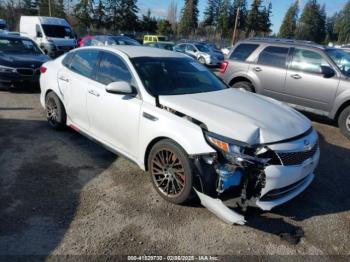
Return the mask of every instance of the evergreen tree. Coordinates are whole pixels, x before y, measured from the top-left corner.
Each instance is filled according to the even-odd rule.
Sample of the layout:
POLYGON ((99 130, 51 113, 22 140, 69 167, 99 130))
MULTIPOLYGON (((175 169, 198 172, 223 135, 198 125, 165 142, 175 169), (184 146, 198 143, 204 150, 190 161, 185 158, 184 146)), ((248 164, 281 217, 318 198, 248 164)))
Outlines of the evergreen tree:
POLYGON ((263 35, 268 35, 272 32, 271 29, 272 24, 271 21, 272 6, 271 1, 268 6, 269 7, 264 7, 262 13, 261 11, 260 22, 260 30, 263 35))
POLYGON ((90 28, 92 25, 94 21, 94 15, 93 0, 82 0, 75 6, 74 11, 74 13, 79 22, 87 28, 90 28))
POLYGON ((204 26, 217 26, 220 13, 221 2, 223 1, 219 0, 208 0, 206 10, 205 8, 204 15, 204 26))
POLYGON ((36 0, 23 0, 23 14, 26 15, 36 15, 38 14, 39 2, 36 0))
POLYGON ((220 30, 223 37, 227 37, 229 34, 231 30, 229 29, 233 27, 232 14, 232 6, 230 0, 223 0, 220 7, 218 17, 218 29, 220 30))
POLYGON ((132 31, 136 29, 137 27, 138 19, 137 12, 138 14, 137 0, 118 0, 119 3, 117 11, 117 20, 119 23, 120 28, 125 31, 132 31))
POLYGON ((199 15, 198 6, 198 0, 185 0, 185 4, 183 9, 182 10, 182 14, 180 22, 179 29, 180 33, 184 35, 188 35, 194 32, 198 25, 198 13, 199 15))
POLYGON ((325 40, 326 32, 326 17, 325 6, 320 6, 316 0, 309 0, 306 4, 303 11, 296 29, 296 37, 297 39, 313 41, 317 43, 321 43, 325 40))
POLYGON ((345 6, 343 10, 339 21, 338 22, 339 37, 338 42, 342 44, 346 44, 349 43, 350 39, 350 1, 348 1, 345 6))
POLYGON ((232 19, 233 23, 236 19, 237 11, 238 7, 240 9, 238 23, 238 29, 240 30, 244 30, 246 29, 247 21, 247 17, 248 13, 247 8, 247 1, 245 0, 235 0, 233 1, 232 16, 233 16, 232 19))
POLYGON ((98 4, 96 7, 94 14, 94 23, 96 28, 104 28, 106 25, 106 12, 104 2, 101 0, 99 0, 98 4))
POLYGON ((297 0, 289 7, 282 23, 279 33, 279 37, 292 39, 293 38, 295 37, 295 32, 297 25, 298 19, 299 5, 299 1, 297 0))
POLYGON ((142 20, 140 22, 140 27, 141 31, 143 31, 152 34, 150 33, 155 33, 157 30, 157 22, 156 18, 151 16, 151 11, 152 10, 148 9, 147 14, 142 16, 142 20))
POLYGON ((172 26, 170 22, 168 20, 164 19, 158 22, 158 31, 157 29, 158 34, 163 35, 172 35, 173 33, 172 26))
POLYGON ((336 42, 338 39, 338 33, 336 33, 335 26, 337 19, 338 13, 335 13, 333 16, 329 17, 327 17, 326 24, 326 37, 325 42, 326 44, 330 42, 336 42))
POLYGON ((254 36, 258 34, 261 30, 261 19, 262 15, 261 8, 261 0, 253 0, 250 11, 248 12, 247 23, 247 29, 246 34, 247 36, 252 35, 254 36))

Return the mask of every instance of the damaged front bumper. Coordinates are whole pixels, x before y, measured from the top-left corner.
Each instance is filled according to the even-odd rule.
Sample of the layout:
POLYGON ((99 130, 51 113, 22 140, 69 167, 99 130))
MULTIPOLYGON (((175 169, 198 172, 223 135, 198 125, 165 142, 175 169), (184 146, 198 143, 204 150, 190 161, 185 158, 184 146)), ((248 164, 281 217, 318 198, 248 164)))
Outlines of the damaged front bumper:
POLYGON ((262 166, 261 163, 255 163, 249 159, 248 163, 240 164, 228 162, 226 158, 202 156, 194 161, 196 168, 197 166, 199 183, 194 185, 195 190, 201 201, 202 205, 206 207, 212 212, 229 224, 245 224, 244 216, 241 215, 228 208, 225 204, 231 207, 240 207, 244 212, 248 206, 256 206, 263 210, 269 210, 292 199, 301 193, 310 185, 314 178, 314 171, 318 164, 320 155, 317 134, 313 131, 305 137, 292 141, 275 145, 272 145, 268 148, 275 153, 281 163, 271 162, 262 166), (312 145, 305 148, 305 141, 312 145), (300 151, 300 144, 302 144, 304 150, 300 151))

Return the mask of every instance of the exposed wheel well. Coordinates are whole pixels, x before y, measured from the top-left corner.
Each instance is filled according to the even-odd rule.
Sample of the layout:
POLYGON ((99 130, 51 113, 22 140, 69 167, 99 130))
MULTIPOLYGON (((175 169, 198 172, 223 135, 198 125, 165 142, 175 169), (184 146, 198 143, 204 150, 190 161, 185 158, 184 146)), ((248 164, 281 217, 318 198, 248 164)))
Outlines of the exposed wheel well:
POLYGON ((47 96, 50 92, 55 92, 53 90, 49 89, 48 89, 45 94, 45 100, 47 96))
POLYGON ((252 83, 248 78, 244 77, 239 76, 241 77, 236 77, 231 80, 229 84, 229 86, 230 86, 232 87, 235 83, 240 82, 249 82, 251 85, 252 83))
POLYGON ((350 100, 345 102, 344 102, 337 111, 337 112, 334 119, 336 121, 338 121, 339 116, 344 109, 349 106, 350 106, 350 100))
POLYGON ((144 158, 145 170, 148 171, 148 157, 151 150, 154 145, 158 142, 165 139, 171 139, 167 137, 158 137, 154 139, 149 143, 149 144, 146 149, 145 155, 144 158))

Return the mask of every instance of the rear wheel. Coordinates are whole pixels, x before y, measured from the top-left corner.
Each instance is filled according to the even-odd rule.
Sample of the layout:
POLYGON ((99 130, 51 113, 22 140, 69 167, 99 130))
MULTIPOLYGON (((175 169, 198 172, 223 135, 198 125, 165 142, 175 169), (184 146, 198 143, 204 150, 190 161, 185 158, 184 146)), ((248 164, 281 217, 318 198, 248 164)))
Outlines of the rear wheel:
POLYGON ((57 130, 62 129, 66 126, 66 114, 65 109, 62 103, 58 97, 54 92, 49 92, 46 97, 45 106, 47 117, 48 123, 49 121, 50 126, 57 130))
POLYGON ((184 203, 191 198, 192 186, 192 169, 190 161, 186 153, 179 145, 168 139, 159 141, 151 150, 148 159, 148 165, 149 171, 153 185, 157 192, 166 200, 173 203, 178 204, 184 203))
POLYGON ((343 110, 339 116, 338 120, 338 124, 341 131, 344 135, 345 136, 349 139, 350 139, 350 105, 343 110))
POLYGON ((234 88, 242 90, 245 90, 249 92, 255 92, 254 89, 253 85, 249 82, 245 81, 242 81, 235 83, 231 86, 234 88))
POLYGON ((206 63, 206 61, 204 57, 199 57, 198 60, 201 64, 205 65, 206 63))

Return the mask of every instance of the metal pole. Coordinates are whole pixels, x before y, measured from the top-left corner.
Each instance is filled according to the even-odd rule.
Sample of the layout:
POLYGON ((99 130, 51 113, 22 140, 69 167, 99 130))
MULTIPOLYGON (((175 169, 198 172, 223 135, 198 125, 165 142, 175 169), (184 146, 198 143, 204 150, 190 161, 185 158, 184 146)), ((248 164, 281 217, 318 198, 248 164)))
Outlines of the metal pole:
POLYGON ((49 16, 51 17, 52 16, 51 11, 51 0, 48 1, 49 7, 49 16))
POLYGON ((240 7, 238 7, 237 10, 235 22, 233 35, 232 38, 232 47, 235 44, 237 31, 238 24, 238 20, 240 15, 240 7))

